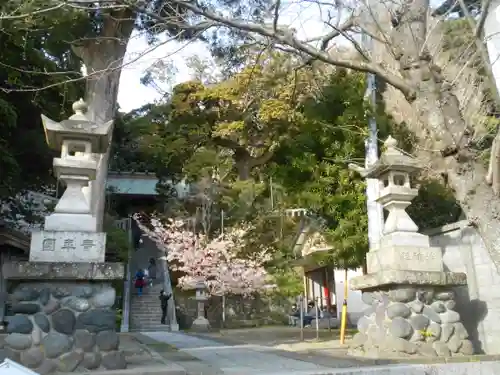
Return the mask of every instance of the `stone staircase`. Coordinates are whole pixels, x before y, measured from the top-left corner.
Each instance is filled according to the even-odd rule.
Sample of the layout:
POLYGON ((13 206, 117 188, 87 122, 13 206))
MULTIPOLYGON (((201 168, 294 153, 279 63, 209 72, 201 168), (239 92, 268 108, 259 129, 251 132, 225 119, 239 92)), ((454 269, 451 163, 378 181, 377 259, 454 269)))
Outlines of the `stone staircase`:
POLYGON ((160 322, 162 313, 159 298, 160 291, 164 288, 162 282, 155 282, 152 287, 148 287, 144 288, 142 296, 138 296, 136 288, 132 288, 131 298, 129 332, 136 332, 141 331, 145 332, 168 331, 170 330, 169 325, 162 325, 160 322))

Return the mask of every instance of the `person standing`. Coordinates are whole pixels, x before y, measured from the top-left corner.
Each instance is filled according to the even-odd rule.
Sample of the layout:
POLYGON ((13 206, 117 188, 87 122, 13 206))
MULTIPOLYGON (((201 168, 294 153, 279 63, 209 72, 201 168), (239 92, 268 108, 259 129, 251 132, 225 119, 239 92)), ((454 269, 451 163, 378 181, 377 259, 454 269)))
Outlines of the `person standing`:
POLYGON ((149 263, 148 269, 149 277, 149 286, 152 287, 153 285, 153 281, 156 279, 157 275, 157 270, 156 263, 154 258, 150 258, 149 263))
POLYGON ((165 322, 167 313, 168 303, 168 302, 172 295, 170 294, 166 295, 164 291, 165 290, 161 290, 159 298, 160 299, 161 309, 162 311, 161 324, 166 324, 165 322))

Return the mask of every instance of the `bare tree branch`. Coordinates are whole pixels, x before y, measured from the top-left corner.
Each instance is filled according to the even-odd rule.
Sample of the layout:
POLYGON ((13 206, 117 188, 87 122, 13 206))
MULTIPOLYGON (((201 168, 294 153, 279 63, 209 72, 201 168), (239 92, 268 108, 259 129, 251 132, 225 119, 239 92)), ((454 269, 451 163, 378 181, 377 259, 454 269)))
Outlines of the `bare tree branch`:
MULTIPOLYGON (((388 83, 402 92, 408 100, 412 101, 415 97, 415 89, 408 81, 395 74, 389 72, 380 65, 376 63, 367 61, 358 61, 346 58, 335 57, 298 39, 291 30, 279 29, 276 31, 269 27, 248 21, 230 19, 206 9, 201 8, 190 1, 178 0, 172 0, 172 2, 186 8, 195 14, 206 18, 218 25, 255 33, 274 40, 281 44, 291 47, 315 59, 332 65, 364 72, 372 73, 382 78, 388 83)), ((136 11, 145 12, 143 8, 135 6, 136 11)), ((168 21, 159 16, 155 17, 159 20, 168 21)))

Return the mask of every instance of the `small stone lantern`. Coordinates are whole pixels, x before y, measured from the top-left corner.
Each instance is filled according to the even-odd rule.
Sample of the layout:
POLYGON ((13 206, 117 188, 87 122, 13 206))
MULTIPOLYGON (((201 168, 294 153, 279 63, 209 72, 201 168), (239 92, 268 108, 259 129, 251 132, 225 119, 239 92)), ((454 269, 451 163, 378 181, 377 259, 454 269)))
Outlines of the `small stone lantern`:
POLYGON ((208 299, 207 288, 205 282, 200 281, 195 285, 196 293, 195 298, 198 302, 198 316, 193 322, 192 329, 200 331, 205 331, 209 329, 210 325, 209 321, 205 317, 205 304, 208 299))
POLYGON ((56 206, 53 214, 46 218, 45 229, 62 231, 67 230, 96 231, 96 220, 92 215, 91 194, 85 189, 91 180, 95 180, 98 166, 98 162, 91 154, 96 153, 105 153, 109 146, 113 120, 101 125, 90 120, 86 115, 89 106, 81 99, 72 105, 75 113, 68 119, 60 122, 56 122, 42 115, 43 124, 48 145, 52 148, 61 151, 60 158, 54 158, 53 166, 56 176, 66 184, 66 190, 56 206))

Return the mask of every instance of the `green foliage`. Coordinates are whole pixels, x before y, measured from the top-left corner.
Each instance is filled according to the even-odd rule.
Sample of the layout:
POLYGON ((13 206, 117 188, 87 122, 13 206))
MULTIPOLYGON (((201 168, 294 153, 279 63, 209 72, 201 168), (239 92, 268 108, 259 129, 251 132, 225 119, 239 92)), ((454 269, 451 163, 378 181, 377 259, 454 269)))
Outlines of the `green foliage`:
POLYGON ((104 231, 106 234, 106 252, 107 256, 111 257, 117 261, 126 262, 128 261, 128 253, 130 244, 127 232, 115 226, 113 223, 116 218, 110 216, 106 216, 104 223, 104 231))
POLYGON ((42 113, 55 120, 61 120, 71 114, 71 104, 82 94, 83 82, 63 83, 72 75, 60 74, 61 70, 79 70, 77 62, 68 58, 70 47, 62 41, 68 36, 62 32, 58 34, 55 30, 47 38, 47 31, 38 29, 28 22, 20 23, 3 20, 0 36, 0 48, 2 52, 2 62, 0 66, 0 118, 0 169, 2 177, 0 181, 0 199, 13 196, 20 191, 28 189, 39 190, 42 186, 54 184, 52 173, 52 159, 54 154, 46 144, 40 116, 42 113), (41 92, 36 89, 47 88, 41 92))

